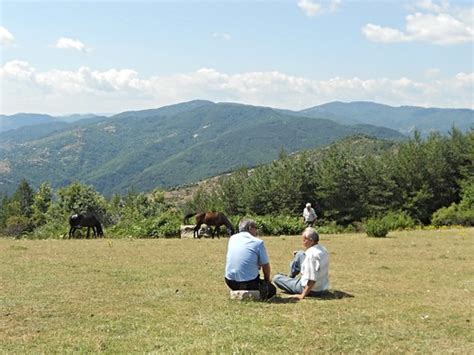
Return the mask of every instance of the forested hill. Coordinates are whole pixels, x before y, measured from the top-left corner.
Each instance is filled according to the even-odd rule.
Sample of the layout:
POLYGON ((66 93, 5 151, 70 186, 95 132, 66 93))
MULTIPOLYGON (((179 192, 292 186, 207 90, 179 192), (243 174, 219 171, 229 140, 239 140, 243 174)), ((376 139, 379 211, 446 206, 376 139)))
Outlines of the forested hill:
POLYGON ((411 134, 416 129, 421 132, 424 137, 433 131, 438 131, 442 133, 447 133, 454 126, 462 131, 466 131, 474 126, 474 110, 468 109, 454 109, 426 108, 411 106, 394 107, 370 102, 352 102, 348 103, 338 102, 333 102, 299 111, 299 113, 306 116, 317 117, 325 116, 330 119, 343 124, 354 124, 361 123, 387 127, 395 129, 404 134, 411 134))
POLYGON ((44 125, 42 130, 46 129, 47 125, 51 124, 53 129, 57 126, 58 123, 63 123, 63 124, 99 117, 99 116, 92 114, 77 114, 62 116, 52 116, 44 114, 26 113, 19 113, 12 115, 0 115, 0 132, 18 129, 24 127, 29 127, 35 125, 44 125))
POLYGON ((4 132, 0 147, 0 192, 12 193, 22 178, 26 178, 34 187, 45 181, 49 181, 53 187, 63 186, 75 181, 94 185, 97 190, 105 194, 116 192, 124 193, 128 190, 144 191, 159 187, 163 188, 193 182, 244 166, 253 166, 272 161, 283 150, 289 153, 326 145, 341 138, 356 134, 365 134, 386 139, 402 139, 403 135, 391 129, 369 125, 344 125, 319 117, 307 117, 270 108, 228 103, 214 103, 207 101, 194 101, 153 110, 125 112, 110 118, 96 119, 89 123, 84 123, 61 128, 42 137, 23 137, 20 143, 4 132))

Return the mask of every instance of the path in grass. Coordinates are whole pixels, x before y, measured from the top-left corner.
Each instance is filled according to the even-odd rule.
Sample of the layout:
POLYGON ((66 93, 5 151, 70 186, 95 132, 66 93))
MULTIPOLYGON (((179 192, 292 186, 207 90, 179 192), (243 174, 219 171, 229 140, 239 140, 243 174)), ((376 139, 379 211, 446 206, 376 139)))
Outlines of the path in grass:
MULTIPOLYGON (((472 316, 474 284, 473 270, 474 232, 473 228, 390 233, 386 239, 367 238, 364 234, 323 235, 321 242, 331 253, 330 277, 333 290, 353 296, 339 299, 309 299, 295 304, 281 295, 272 303, 230 301, 222 278, 227 240, 48 240, 44 241, 0 240, 0 350, 8 352, 121 352, 144 351, 191 353, 214 352, 233 353, 313 353, 317 351, 355 352, 445 352, 474 353, 472 316)), ((292 251, 300 247, 300 237, 265 238, 274 272, 286 270, 292 251)))

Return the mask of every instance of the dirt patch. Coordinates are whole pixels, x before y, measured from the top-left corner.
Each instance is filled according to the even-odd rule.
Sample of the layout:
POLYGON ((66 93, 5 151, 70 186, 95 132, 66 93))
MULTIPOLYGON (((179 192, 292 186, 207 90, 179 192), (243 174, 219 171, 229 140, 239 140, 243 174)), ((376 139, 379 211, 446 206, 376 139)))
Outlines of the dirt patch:
POLYGON ((11 172, 11 165, 9 161, 7 160, 1 160, 0 163, 0 173, 6 174, 11 172))

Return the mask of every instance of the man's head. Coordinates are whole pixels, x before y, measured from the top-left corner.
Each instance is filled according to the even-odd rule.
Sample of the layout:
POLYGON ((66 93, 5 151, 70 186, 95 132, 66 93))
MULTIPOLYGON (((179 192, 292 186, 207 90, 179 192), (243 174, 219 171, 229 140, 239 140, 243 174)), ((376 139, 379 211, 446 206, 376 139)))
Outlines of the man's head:
POLYGON ((316 244, 318 244, 319 240, 319 236, 315 229, 311 227, 307 227, 303 232, 302 234, 303 244, 308 248, 316 244))
POLYGON ((311 208, 311 204, 310 203, 306 203, 306 208, 309 210, 311 208))
POLYGON ((257 232, 257 228, 256 223, 254 220, 243 218, 239 223, 239 232, 247 232, 253 235, 254 236, 256 236, 257 232))

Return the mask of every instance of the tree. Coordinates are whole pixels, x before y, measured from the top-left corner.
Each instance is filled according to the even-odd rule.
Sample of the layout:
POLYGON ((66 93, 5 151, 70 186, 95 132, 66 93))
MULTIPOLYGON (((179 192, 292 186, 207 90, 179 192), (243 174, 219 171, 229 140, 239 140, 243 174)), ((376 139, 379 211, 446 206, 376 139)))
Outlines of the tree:
POLYGON ((14 193, 12 197, 12 201, 17 203, 16 207, 17 209, 16 214, 23 217, 30 218, 32 213, 32 208, 34 191, 33 190, 25 179, 23 179, 14 193))
POLYGON ((79 214, 94 213, 102 222, 105 218, 106 214, 106 202, 104 197, 100 194, 91 186, 84 185, 80 183, 74 183, 58 190, 58 206, 60 211, 65 215, 72 214, 72 213, 79 214))
POLYGON ((337 147, 331 147, 324 158, 319 163, 316 168, 316 172, 318 184, 317 193, 317 197, 324 211, 324 218, 345 225, 361 219, 364 215, 361 198, 364 191, 365 182, 362 178, 361 164, 358 160, 351 157, 346 149, 337 147))
POLYGON ((51 205, 53 193, 49 183, 44 183, 40 185, 38 190, 35 194, 33 198, 32 211, 32 218, 31 216, 33 226, 36 227, 43 225, 47 222, 47 211, 51 205))

